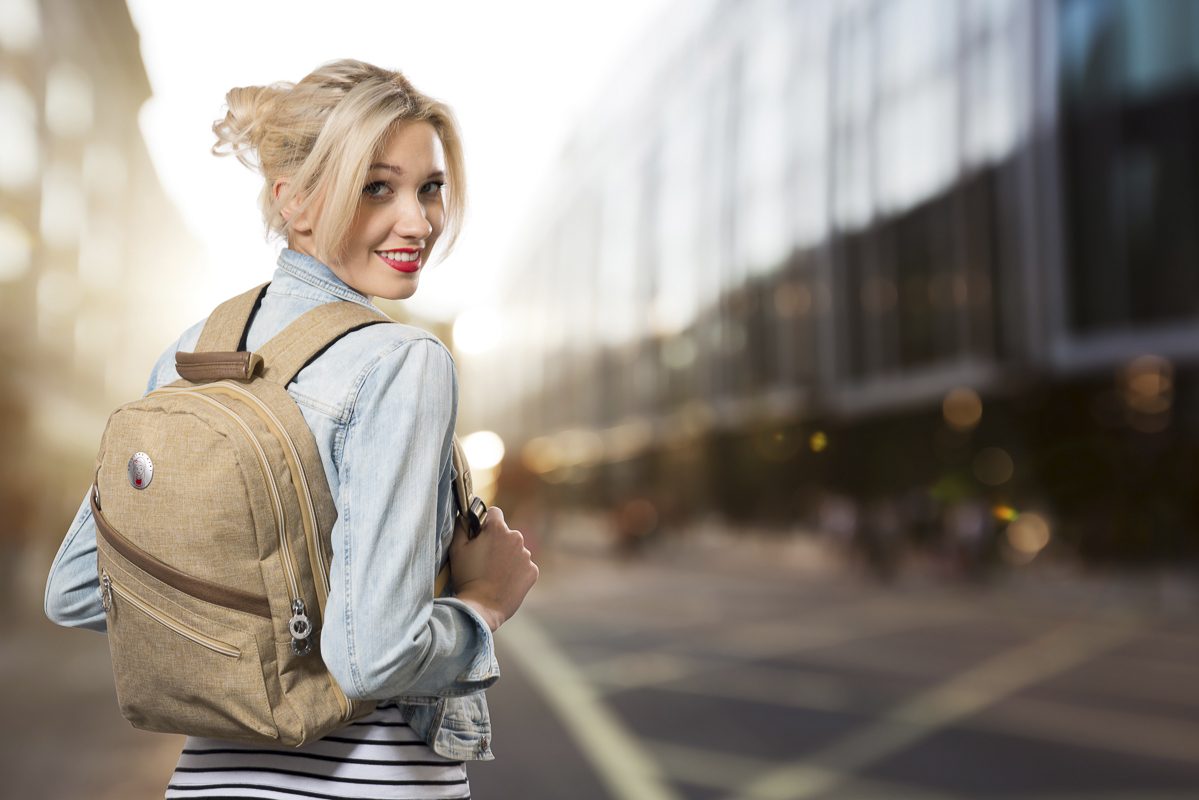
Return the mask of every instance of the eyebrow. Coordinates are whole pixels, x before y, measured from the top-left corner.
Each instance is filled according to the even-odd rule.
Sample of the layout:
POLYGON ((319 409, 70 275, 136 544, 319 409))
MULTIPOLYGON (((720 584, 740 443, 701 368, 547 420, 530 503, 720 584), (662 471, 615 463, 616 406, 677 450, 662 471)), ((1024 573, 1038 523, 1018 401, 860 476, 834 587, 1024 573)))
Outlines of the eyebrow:
MULTIPOLYGON (((370 165, 369 170, 380 169, 386 169, 398 175, 403 175, 404 171, 401 167, 383 162, 377 162, 370 165)), ((441 169, 428 174, 429 179, 436 177, 445 178, 445 173, 441 169)))

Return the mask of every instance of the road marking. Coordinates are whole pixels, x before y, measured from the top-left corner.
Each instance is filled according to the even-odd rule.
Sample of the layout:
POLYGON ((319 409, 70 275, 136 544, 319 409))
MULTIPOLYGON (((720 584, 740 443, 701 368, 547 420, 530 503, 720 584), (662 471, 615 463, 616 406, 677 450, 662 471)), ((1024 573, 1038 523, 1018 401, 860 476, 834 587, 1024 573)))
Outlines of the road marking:
POLYGON ((852 688, 847 681, 837 675, 801 670, 723 663, 718 666, 726 670, 717 675, 707 674, 716 671, 705 662, 700 665, 688 666, 685 660, 674 657, 660 661, 651 659, 641 666, 632 668, 627 675, 605 669, 602 674, 586 673, 593 680, 601 683, 597 690, 609 694, 652 685, 653 691, 746 701, 777 706, 795 707, 806 710, 843 711, 851 706, 852 688), (656 681, 647 680, 644 671, 653 671, 656 681))
POLYGON ((902 703, 872 723, 825 748, 788 765, 767 772, 739 791, 737 795, 774 800, 806 800, 840 785, 866 767, 880 761, 1033 684, 1066 671, 1130 640, 1136 634, 1131 628, 1072 625, 1058 628, 1043 636, 1002 653, 902 703))
MULTIPOLYGON (((646 653, 644 659, 612 659, 601 664, 599 670, 586 669, 589 679, 600 682, 599 691, 609 694, 653 684, 653 691, 705 697, 721 698, 818 711, 870 713, 872 709, 860 702, 854 703, 854 685, 836 675, 836 665, 830 665, 831 674, 794 669, 771 668, 721 662, 715 666, 726 670, 716 675, 710 662, 691 663, 691 659, 667 653, 646 653)), ((1036 739, 1132 755, 1169 759, 1191 764, 1199 763, 1199 725, 1179 719, 1030 698, 1009 698, 963 723, 972 729, 1007 733, 1027 739, 1036 739)), ((876 669, 882 667, 888 675, 891 665, 874 665, 876 669)))
MULTIPOLYGON (((736 797, 748 800, 769 800, 745 792, 744 786, 751 781, 753 776, 768 772, 776 763, 769 760, 682 745, 670 741, 641 739, 642 745, 653 753, 655 758, 667 773, 681 781, 707 788, 734 792, 736 797)), ((958 800, 955 795, 883 782, 856 779, 852 781, 853 796, 862 800, 868 798, 885 798, 889 800, 958 800)))
POLYGON ((769 770, 776 763, 766 759, 689 746, 670 741, 641 739, 642 746, 649 750, 665 772, 689 783, 710 788, 737 791, 755 776, 769 770))
POLYGON ((730 663, 716 659, 703 659, 701 655, 735 656, 738 662, 771 657, 790 656, 800 652, 825 648, 882 635, 890 635, 953 624, 967 616, 961 608, 921 609, 921 615, 903 614, 882 618, 873 613, 868 623, 858 620, 851 624, 842 620, 842 615, 806 622, 788 621, 770 621, 739 625, 719 638, 714 638, 710 629, 703 631, 703 638, 674 639, 657 649, 636 651, 593 660, 585 670, 588 676, 615 689, 654 687, 683 678, 729 667, 730 663), (678 650, 683 648, 700 648, 699 658, 678 650))
POLYGON ((679 800, 679 796, 668 784, 659 766, 650 759, 615 714, 606 707, 595 690, 536 622, 524 615, 511 618, 504 624, 502 636, 511 647, 509 651, 519 662, 522 670, 555 711, 612 795, 619 800, 679 800))
POLYGON ((1035 738, 1078 746, 1158 759, 1168 759, 1190 764, 1199 764, 1199 725, 1184 720, 1029 698, 1013 698, 968 724, 973 728, 998 731, 1028 738, 1035 738))

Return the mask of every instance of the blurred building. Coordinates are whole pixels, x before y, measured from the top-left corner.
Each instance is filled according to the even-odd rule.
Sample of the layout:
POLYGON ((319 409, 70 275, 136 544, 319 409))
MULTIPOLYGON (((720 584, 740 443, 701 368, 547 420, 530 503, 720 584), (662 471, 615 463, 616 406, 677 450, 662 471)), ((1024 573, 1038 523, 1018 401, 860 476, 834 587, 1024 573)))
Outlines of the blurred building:
POLYGON ((138 129, 138 112, 151 92, 139 51, 139 39, 123 1, 1 0, 0 5, 0 271, 0 428, 5 446, 0 463, 0 566, 13 567, 13 553, 29 543, 29 567, 46 568, 87 486, 106 416, 116 404, 140 395, 155 358, 177 335, 179 312, 199 284, 203 254, 163 191, 138 129))
POLYGON ((471 383, 489 388, 466 412, 471 424, 499 431, 509 445, 508 473, 528 473, 551 498, 609 508, 647 497, 666 521, 704 512, 787 523, 816 513, 822 498, 839 491, 861 503, 983 503, 1001 518, 1035 507, 1053 519, 1058 542, 1090 555, 1196 555, 1199 408, 1193 398, 1199 326, 1199 5, 1183 0, 714 0, 675 4, 629 58, 579 129, 530 220, 501 308, 509 330, 489 354, 469 362, 471 383))

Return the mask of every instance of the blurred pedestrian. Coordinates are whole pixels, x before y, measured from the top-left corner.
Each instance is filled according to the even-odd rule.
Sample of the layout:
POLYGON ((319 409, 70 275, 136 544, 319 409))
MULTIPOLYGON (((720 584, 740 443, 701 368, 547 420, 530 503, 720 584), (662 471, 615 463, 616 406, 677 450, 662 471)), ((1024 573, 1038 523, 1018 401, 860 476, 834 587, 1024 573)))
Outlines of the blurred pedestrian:
POLYGON ((880 497, 870 502, 858 532, 858 545, 865 563, 871 575, 878 580, 885 583, 892 581, 896 576, 905 545, 904 523, 898 501, 891 497, 880 497))
POLYGON ((969 580, 979 580, 985 577, 989 561, 988 557, 995 536, 993 520, 986 502, 980 498, 965 498, 947 507, 944 516, 945 534, 952 561, 959 576, 969 580))

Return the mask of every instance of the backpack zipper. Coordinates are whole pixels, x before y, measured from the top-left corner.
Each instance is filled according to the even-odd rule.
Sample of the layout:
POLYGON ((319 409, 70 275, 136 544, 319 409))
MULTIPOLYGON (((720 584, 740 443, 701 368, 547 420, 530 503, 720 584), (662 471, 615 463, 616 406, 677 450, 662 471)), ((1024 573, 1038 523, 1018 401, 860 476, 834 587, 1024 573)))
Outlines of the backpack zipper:
POLYGON ((254 448, 271 495, 283 566, 288 582, 292 616, 289 622, 293 653, 300 656, 305 655, 311 650, 310 636, 312 627, 307 615, 304 601, 301 597, 290 547, 286 537, 284 516, 277 483, 270 469, 268 460, 257 438, 247 424, 230 408, 196 390, 183 387, 165 387, 152 393, 176 393, 191 394, 213 406, 232 419, 242 430, 254 448))
POLYGON ((101 570, 102 604, 107 615, 112 613, 114 595, 121 597, 147 616, 181 636, 212 651, 231 658, 240 658, 242 652, 232 645, 206 635, 194 629, 171 616, 154 608, 148 603, 120 584, 114 581, 105 568, 101 570))
MULTIPOLYGON (((327 598, 329 590, 328 566, 316 539, 317 523, 314 505, 298 451, 282 424, 266 404, 252 393, 228 381, 222 381, 217 384, 208 384, 198 387, 161 387, 154 392, 183 392, 193 394, 215 405, 234 418, 241 426, 255 446, 278 509, 279 531, 282 551, 287 554, 284 561, 292 587, 292 623, 289 627, 293 636, 292 649, 298 655, 303 655, 310 651, 311 644, 307 643, 298 649, 295 624, 298 618, 311 631, 295 578, 282 520, 282 509, 277 486, 270 472, 266 457, 253 433, 233 410, 203 394, 202 390, 219 385, 235 391, 239 396, 243 396, 255 407, 261 410, 260 416, 265 416, 267 423, 286 444, 294 459, 301 486, 303 501, 300 511, 307 516, 306 536, 311 556, 316 566, 315 573, 319 576, 318 599, 322 620, 324 615, 324 604, 319 602, 322 598, 327 598)), ((353 712, 353 705, 336 680, 330 675, 330 682, 343 710, 343 720, 348 720, 353 712)))
POLYGON ((110 526, 99 508, 93 508, 98 535, 117 553, 136 567, 164 584, 199 600, 268 619, 272 617, 268 597, 256 595, 183 573, 136 546, 110 526))
MULTIPOLYGON (((293 439, 269 406, 256 395, 231 381, 225 380, 197 387, 197 391, 224 391, 234 393, 259 410, 259 415, 286 446, 292 457, 302 499, 301 511, 305 524, 305 532, 313 574, 317 575, 318 607, 323 621, 330 587, 329 569, 318 539, 318 523, 314 504, 302 460, 293 439)), ((343 720, 349 720, 353 710, 352 705, 338 683, 329 675, 330 682, 343 709, 343 720)))
POLYGON ((326 563, 324 551, 319 545, 317 537, 318 527, 315 508, 301 458, 292 438, 281 422, 268 405, 251 392, 229 381, 220 381, 197 388, 197 391, 226 391, 235 393, 253 405, 260 411, 260 415, 280 440, 284 442, 292 457, 298 478, 299 493, 303 502, 301 508, 304 516, 306 536, 314 572, 319 578, 318 591, 322 613, 330 590, 329 575, 329 568, 326 563))

